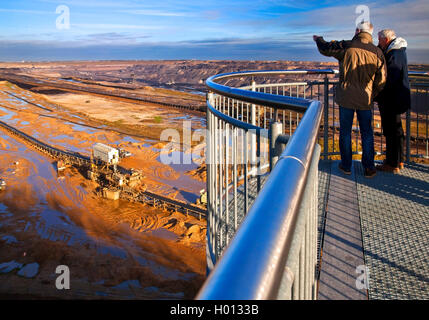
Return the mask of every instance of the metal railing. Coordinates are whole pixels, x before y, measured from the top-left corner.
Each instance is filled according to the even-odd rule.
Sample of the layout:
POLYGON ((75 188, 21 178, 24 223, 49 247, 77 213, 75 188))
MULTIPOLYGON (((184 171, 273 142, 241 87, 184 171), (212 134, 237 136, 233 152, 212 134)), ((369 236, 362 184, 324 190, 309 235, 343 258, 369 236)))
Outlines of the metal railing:
MULTIPOLYGON (((402 115, 403 128, 406 139, 405 154, 407 163, 414 158, 429 158, 429 74, 425 72, 421 72, 409 71, 411 90, 411 110, 402 115)), ((323 80, 306 82, 309 88, 307 97, 311 99, 315 99, 323 103, 324 108, 323 125, 322 123, 323 132, 320 138, 320 143, 323 148, 323 158, 326 159, 340 155, 339 146, 339 107, 335 100, 335 92, 334 87, 338 84, 338 79, 326 76, 323 80)), ((376 155, 381 157, 385 152, 385 140, 382 130, 380 114, 377 105, 373 110, 373 120, 374 144, 376 155)), ((352 150, 353 154, 361 154, 360 132, 357 118, 355 117, 352 129, 352 150)))
POLYGON ((405 116, 406 138, 406 159, 408 163, 412 157, 429 159, 429 72, 415 72, 411 71, 409 74, 411 87, 411 110, 408 111, 405 116))
POLYGON ((317 166, 320 150, 316 145, 323 112, 320 102, 290 96, 305 94, 305 83, 265 84, 257 85, 253 80, 250 87, 232 88, 218 82, 247 77, 282 76, 331 73, 331 70, 303 71, 279 71, 223 74, 208 79, 207 84, 212 92, 208 96, 207 124, 208 128, 206 164, 208 197, 207 246, 208 267, 211 271, 210 276, 198 297, 202 299, 242 299, 293 298, 310 299, 316 294, 317 234, 317 166), (274 149, 278 150, 276 163, 270 160, 274 149), (277 146, 289 139, 284 152, 277 146), (277 126, 277 135, 268 134, 277 126))
MULTIPOLYGON (((322 146, 324 159, 339 155, 338 138, 339 132, 339 109, 335 102, 336 70, 323 70, 263 71, 230 73, 210 77, 206 83, 210 90, 207 101, 207 123, 208 129, 206 161, 207 165, 208 212, 207 227, 207 259, 210 275, 198 296, 199 299, 309 299, 316 297, 317 225, 317 165, 320 153, 319 142, 322 146), (310 79, 302 82, 303 75, 310 79), (251 85, 244 85, 246 81, 251 85)), ((413 95, 413 109, 404 117, 407 141, 407 160, 412 156, 421 156, 422 142, 428 144, 428 104, 418 100, 422 95, 427 98, 428 83, 412 79, 413 95), (426 138, 421 139, 422 126, 426 132, 426 138)), ((383 154, 384 143, 377 109, 375 110, 373 125, 375 134, 379 139, 375 146, 378 155, 383 154)), ((354 153, 360 152, 358 123, 353 127, 354 153)))

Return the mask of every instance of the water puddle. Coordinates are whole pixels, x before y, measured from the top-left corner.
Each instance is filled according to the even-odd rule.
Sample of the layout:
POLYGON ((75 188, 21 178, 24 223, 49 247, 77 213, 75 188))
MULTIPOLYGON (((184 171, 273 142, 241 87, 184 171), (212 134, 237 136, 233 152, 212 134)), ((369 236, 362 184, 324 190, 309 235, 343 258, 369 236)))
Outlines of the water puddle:
POLYGON ((68 82, 81 84, 84 82, 68 78, 60 78, 60 80, 66 81, 68 82))

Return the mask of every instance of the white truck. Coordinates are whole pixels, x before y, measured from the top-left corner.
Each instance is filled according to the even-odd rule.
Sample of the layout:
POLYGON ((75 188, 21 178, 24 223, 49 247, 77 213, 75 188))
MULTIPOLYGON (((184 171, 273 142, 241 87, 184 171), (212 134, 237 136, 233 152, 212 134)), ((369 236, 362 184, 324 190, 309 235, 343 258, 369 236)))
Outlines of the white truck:
POLYGON ((6 188, 6 182, 4 180, 0 178, 0 191, 5 190, 6 188))
POLYGON ((97 143, 93 145, 93 155, 94 159, 97 159, 111 165, 118 164, 120 158, 119 157, 119 153, 118 149, 109 146, 101 143, 97 143))

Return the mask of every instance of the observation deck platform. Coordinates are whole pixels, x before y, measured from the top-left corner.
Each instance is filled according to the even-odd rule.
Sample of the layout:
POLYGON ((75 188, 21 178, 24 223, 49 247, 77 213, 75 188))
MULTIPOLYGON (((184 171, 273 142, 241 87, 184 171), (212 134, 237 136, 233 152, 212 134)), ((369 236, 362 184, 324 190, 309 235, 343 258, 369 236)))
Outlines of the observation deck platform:
MULTIPOLYGON (((338 168, 338 161, 319 160, 338 153, 338 107, 335 103, 333 87, 337 84, 334 70, 276 70, 226 73, 210 77, 206 82, 210 91, 207 97, 207 122, 210 134, 207 173, 208 204, 207 261, 210 275, 197 297, 201 299, 289 299, 293 300, 314 299, 326 300, 345 299, 353 300, 376 299, 429 299, 429 223, 429 165, 410 163, 397 175, 380 172, 371 179, 365 179, 360 161, 354 161, 351 175, 344 175, 338 168), (284 161, 278 161, 273 171, 265 170, 278 155, 284 161), (240 77, 240 87, 227 86, 228 81, 240 77), (287 134, 291 137, 282 152, 279 147, 286 139, 278 134, 287 134), (305 82, 296 82, 304 74, 308 76, 305 82), (273 81, 267 78, 281 76, 285 79, 273 81), (317 143, 323 146, 323 155, 319 158, 320 149, 317 143), (255 166, 255 150, 259 159, 255 166)), ((413 81, 414 105, 404 118, 406 126, 406 158, 423 156, 422 150, 427 150, 428 134, 420 131, 428 128, 427 103, 419 98, 421 93, 427 94, 427 82, 413 81)), ((374 147, 378 155, 386 151, 377 113, 373 120, 375 136, 380 137, 374 147)), ((354 154, 359 152, 359 130, 354 130, 354 154)))
POLYGON ((319 163, 319 238, 322 243, 319 268, 318 300, 395 299, 429 299, 429 166, 421 164, 406 164, 399 174, 380 172, 373 178, 365 178, 360 161, 354 161, 351 175, 344 175, 338 168, 338 161, 321 161, 319 163), (363 282, 366 274, 368 281, 363 282))
MULTIPOLYGON (((319 201, 318 224, 318 249, 319 273, 318 300, 411 299, 429 299, 429 166, 421 164, 405 164, 405 168, 398 175, 379 171, 374 178, 365 178, 360 161, 353 161, 352 174, 348 176, 342 173, 338 168, 339 161, 319 160, 318 192, 319 201)), ((249 182, 249 207, 253 204, 257 194, 256 178, 249 182)), ((241 187, 238 193, 238 207, 244 206, 244 194, 241 187)), ((229 210, 233 211, 234 202, 229 200, 229 210)), ((267 176, 261 176, 261 186, 265 183, 267 176)), ((232 228, 226 232, 233 238, 232 228)), ((239 215, 238 220, 242 221, 244 217, 239 215)), ((232 216, 229 223, 235 223, 232 216)))

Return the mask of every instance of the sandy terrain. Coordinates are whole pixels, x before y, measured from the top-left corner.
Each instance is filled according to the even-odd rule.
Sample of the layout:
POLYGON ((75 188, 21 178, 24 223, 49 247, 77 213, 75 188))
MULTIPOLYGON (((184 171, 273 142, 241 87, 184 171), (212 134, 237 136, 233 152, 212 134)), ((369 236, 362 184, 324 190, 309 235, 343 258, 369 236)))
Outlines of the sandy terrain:
MULTIPOLYGON (((121 166, 142 170, 145 176, 145 183, 150 191, 164 190, 164 195, 174 196, 179 193, 178 186, 174 181, 180 178, 185 179, 181 172, 196 168, 198 164, 176 166, 174 170, 171 166, 162 164, 159 160, 161 150, 166 143, 159 143, 155 140, 121 134, 113 131, 86 125, 88 123, 87 118, 80 113, 79 116, 71 117, 69 111, 62 111, 57 109, 58 105, 47 102, 44 96, 25 91, 15 86, 10 86, 0 83, 0 102, 0 116, 4 117, 19 129, 43 141, 60 148, 75 151, 89 156, 93 144, 99 142, 123 148, 132 153, 132 157, 124 159, 121 166), (27 100, 50 108, 53 112, 46 111, 12 97, 7 93, 12 93, 19 97, 23 97, 27 100), (38 127, 32 124, 39 123, 38 127)), ((138 109, 140 105, 136 107, 131 104, 119 103, 117 107, 111 101, 104 104, 102 98, 99 103, 94 105, 89 112, 99 112, 103 116, 108 115, 121 117, 123 124, 134 123, 133 113, 122 112, 126 107, 138 109)), ((183 118, 191 120, 193 128, 198 129, 202 124, 201 118, 184 114, 180 117, 178 112, 159 111, 166 117, 162 124, 156 124, 161 132, 165 128, 181 130, 183 118)), ((197 186, 190 180, 183 184, 185 191, 198 193, 200 189, 186 189, 186 183, 188 188, 197 187, 205 187, 201 183, 197 186)), ((79 102, 74 105, 70 104, 70 108, 79 109, 79 102)), ((155 110, 149 108, 148 114, 155 114, 155 110)), ((176 150, 182 150, 178 144, 176 150)), ((141 114, 146 111, 140 109, 141 114)), ((66 104, 61 107, 68 107, 66 104)))
MULTIPOLYGON (((205 278, 205 222, 177 213, 165 212, 141 204, 101 199, 94 194, 97 185, 86 179, 74 168, 67 169, 63 175, 57 176, 52 160, 0 130, 0 176, 7 181, 7 190, 0 193, 0 263, 15 261, 22 264, 39 263, 39 273, 31 279, 20 277, 16 270, 0 275, 0 296, 7 294, 35 297, 94 298, 193 298, 205 278), (55 266, 62 264, 70 266, 72 290, 63 293, 55 289, 55 266)), ((74 105, 77 111, 82 97, 70 99, 76 103, 50 102, 44 97, 7 83, 0 83, 0 119, 41 140, 57 147, 89 155, 92 144, 100 142, 124 148, 132 153, 133 157, 125 159, 121 165, 142 170, 145 176, 144 182, 149 190, 182 200, 193 202, 204 184, 184 174, 190 167, 173 167, 159 162, 160 146, 156 141, 129 136, 103 128, 98 129, 91 126, 84 117, 68 112, 74 105), (27 102, 14 97, 10 93, 25 99, 27 102)), ((91 96, 91 110, 99 111, 106 102, 105 114, 116 109, 113 102, 98 100, 91 96)), ((124 113, 123 121, 134 121, 132 113, 124 113)), ((170 113, 165 115, 166 119, 177 117, 170 113)), ((128 107, 119 103, 118 109, 128 107)))
MULTIPOLYGON (((93 120, 100 120, 104 122, 111 123, 116 126, 132 126, 136 127, 140 126, 142 131, 147 131, 152 130, 156 132, 167 127, 181 130, 183 120, 189 120, 194 122, 192 126, 196 129, 201 128, 201 118, 191 114, 184 114, 182 110, 162 107, 154 104, 139 104, 119 101, 92 95, 68 93, 53 95, 41 95, 49 102, 60 105, 70 110, 74 113, 93 120)), ((159 139, 159 136, 152 136, 152 138, 159 139)))
POLYGON ((204 81, 210 76, 220 73, 244 70, 275 70, 299 68, 325 68, 338 65, 333 62, 308 62, 286 61, 211 61, 177 60, 175 61, 92 61, 70 62, 28 63, 1 63, 0 68, 15 69, 15 72, 23 74, 60 78, 70 78, 101 83, 106 83, 138 88, 144 86, 162 87, 191 92, 196 91, 205 92, 204 81))

